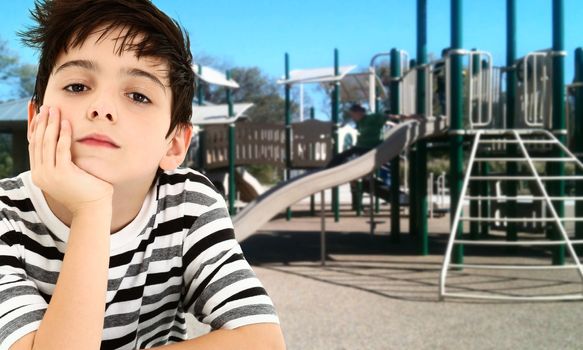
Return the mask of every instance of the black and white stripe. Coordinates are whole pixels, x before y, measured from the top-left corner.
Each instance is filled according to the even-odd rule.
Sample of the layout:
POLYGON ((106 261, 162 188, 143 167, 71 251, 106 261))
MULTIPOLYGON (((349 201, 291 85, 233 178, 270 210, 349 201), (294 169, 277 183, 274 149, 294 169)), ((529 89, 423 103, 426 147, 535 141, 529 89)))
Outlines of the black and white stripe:
MULTIPOLYGON (((271 300, 245 259, 235 238, 232 223, 222 197, 204 176, 190 169, 179 169, 173 172, 161 174, 142 209, 134 221, 112 237, 109 277, 102 349, 132 349, 153 347, 186 339, 185 312, 192 313, 199 321, 209 324, 213 329, 224 328, 230 329, 256 323, 278 323, 277 317, 271 300)), ((53 292, 63 258, 68 230, 48 209, 41 192, 30 182, 30 173, 24 173, 17 177, 0 181, 0 350, 7 349, 19 338, 38 328, 53 292)))

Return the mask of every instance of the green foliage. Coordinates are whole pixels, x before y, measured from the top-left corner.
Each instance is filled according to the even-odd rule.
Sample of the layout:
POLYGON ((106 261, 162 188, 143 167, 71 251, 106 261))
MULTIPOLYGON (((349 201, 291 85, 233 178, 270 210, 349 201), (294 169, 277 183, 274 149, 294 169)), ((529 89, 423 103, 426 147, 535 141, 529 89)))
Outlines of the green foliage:
POLYGON ((13 90, 9 98, 19 98, 32 96, 36 78, 37 67, 34 65, 20 62, 20 58, 8 48, 6 41, 0 39, 0 84, 10 88, 13 90))
POLYGON ((0 134, 0 178, 4 178, 13 176, 13 160, 11 155, 11 151, 12 135, 3 133, 4 134, 0 134))
POLYGON ((273 185, 281 180, 281 171, 277 167, 270 165, 251 165, 246 167, 250 174, 256 178, 261 184, 269 185, 273 185))

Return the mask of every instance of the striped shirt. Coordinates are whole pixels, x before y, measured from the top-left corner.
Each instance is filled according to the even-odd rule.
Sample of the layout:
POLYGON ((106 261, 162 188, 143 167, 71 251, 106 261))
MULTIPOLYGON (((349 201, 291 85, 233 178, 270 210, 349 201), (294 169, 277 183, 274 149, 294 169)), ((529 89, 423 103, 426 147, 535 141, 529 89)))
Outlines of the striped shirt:
MULTIPOLYGON (((210 325, 212 329, 231 329, 246 325, 260 323, 279 323, 272 302, 246 260, 235 238, 232 223, 223 198, 203 175, 191 169, 179 169, 161 174, 147 196, 137 217, 123 229, 111 235, 109 273, 102 345, 101 349, 125 349, 148 348, 181 341, 187 338, 184 313, 191 313, 200 321, 210 325)), ((70 229, 51 212, 40 189, 32 183, 29 171, 14 178, 0 180, 0 350, 8 349, 13 343, 28 333, 37 330, 49 303, 60 271, 70 229)))

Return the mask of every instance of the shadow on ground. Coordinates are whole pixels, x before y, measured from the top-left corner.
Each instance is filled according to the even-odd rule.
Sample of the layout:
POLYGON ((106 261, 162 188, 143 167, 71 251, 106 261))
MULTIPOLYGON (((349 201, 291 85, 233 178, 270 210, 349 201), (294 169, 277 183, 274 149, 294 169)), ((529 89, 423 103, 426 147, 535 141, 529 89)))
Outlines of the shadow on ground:
MULTIPOLYGON (((246 258, 253 265, 333 285, 356 289, 381 296, 400 300, 434 302, 438 301, 439 279, 442 262, 447 242, 447 234, 431 234, 429 238, 429 256, 418 256, 418 242, 416 237, 406 234, 401 235, 398 243, 392 241, 389 235, 371 235, 367 233, 341 232, 326 232, 326 266, 320 266, 321 258, 320 233, 315 231, 292 232, 284 231, 275 232, 260 232, 241 243, 246 258)), ((536 294, 541 295, 550 295, 572 290, 580 290, 580 279, 570 277, 560 276, 555 273, 532 273, 518 276, 502 271, 486 271, 464 270, 462 271, 451 271, 448 283, 450 290, 466 293, 479 293, 483 292, 519 296, 536 294)), ((512 263, 533 262, 550 262, 550 255, 548 251, 530 248, 496 249, 489 247, 473 247, 467 246, 465 252, 468 256, 492 263, 504 263, 504 257, 512 256, 512 263)), ((483 301, 471 301, 471 303, 483 303, 483 301)))

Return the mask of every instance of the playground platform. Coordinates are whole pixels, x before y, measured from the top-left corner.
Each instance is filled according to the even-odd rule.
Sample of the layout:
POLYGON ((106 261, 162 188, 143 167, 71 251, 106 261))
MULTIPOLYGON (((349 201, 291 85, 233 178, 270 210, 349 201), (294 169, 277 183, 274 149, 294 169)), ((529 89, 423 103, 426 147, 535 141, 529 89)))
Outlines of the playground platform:
MULTIPOLYGON (((280 215, 243 243, 243 250, 271 296, 277 308, 288 349, 507 349, 579 349, 583 340, 583 336, 578 327, 583 306, 582 302, 492 302, 448 299, 439 302, 438 295, 439 275, 449 231, 449 215, 429 220, 430 251, 428 256, 416 256, 416 241, 408 232, 408 217, 402 214, 401 225, 402 233, 400 243, 392 243, 388 232, 390 224, 388 205, 382 204, 375 236, 370 236, 367 212, 358 218, 344 201, 340 222, 335 223, 330 211, 326 219, 328 253, 325 267, 320 264, 320 218, 309 216, 309 205, 304 201, 293 207, 295 215, 290 222, 280 215)), ((582 288, 580 279, 574 271, 485 271, 468 273, 454 271, 450 278, 451 288, 468 291, 473 288, 513 294, 576 292, 582 288)), ((469 251, 468 261, 485 264, 510 259, 517 263, 550 263, 550 254, 540 250, 524 251, 521 258, 510 258, 492 251, 469 251)), ((209 329, 193 321, 191 325, 192 335, 207 333, 209 329)))

